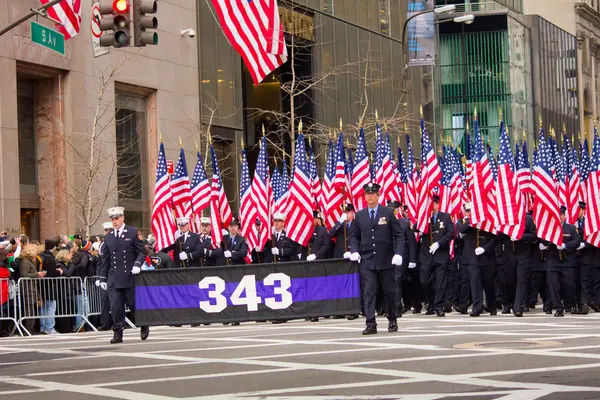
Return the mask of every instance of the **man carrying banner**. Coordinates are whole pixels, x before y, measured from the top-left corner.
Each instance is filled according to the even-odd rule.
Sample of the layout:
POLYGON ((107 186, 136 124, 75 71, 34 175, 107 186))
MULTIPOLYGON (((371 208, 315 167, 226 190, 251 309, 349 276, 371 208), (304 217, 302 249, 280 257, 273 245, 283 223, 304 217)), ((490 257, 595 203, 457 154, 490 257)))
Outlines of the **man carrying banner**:
POLYGON ((224 256, 228 262, 229 265, 243 265, 247 264, 246 259, 248 256, 248 245, 246 239, 239 234, 240 226, 240 220, 234 217, 228 227, 229 234, 223 237, 223 243, 225 247, 224 256))
POLYGON ((361 334, 366 335, 377 334, 377 327, 375 317, 375 309, 378 281, 381 283, 387 304, 388 332, 398 332, 394 279, 395 268, 402 265, 405 252, 404 234, 398 220, 395 216, 393 209, 379 205, 379 195, 380 185, 370 183, 363 186, 367 207, 357 212, 355 226, 350 236, 351 261, 356 261, 360 263, 360 271, 364 292, 364 299, 366 318, 366 327, 361 334))
MULTIPOLYGON (((99 275, 103 277, 102 281, 97 281, 96 285, 108 290, 111 314, 114 321, 113 327, 114 335, 111 344, 123 342, 123 329, 125 317, 125 304, 135 313, 135 275, 140 273, 146 256, 143 242, 137 237, 138 228, 125 226, 124 219, 124 207, 114 207, 107 210, 112 223, 113 232, 105 236, 102 257, 102 267, 99 275)), ((146 340, 149 334, 148 326, 142 326, 140 332, 141 339, 146 340)))
POLYGON ((172 245, 162 250, 163 253, 167 253, 172 250, 174 251, 174 255, 176 266, 177 268, 200 267, 203 254, 203 247, 200 241, 199 235, 190 231, 190 220, 187 216, 181 218, 177 218, 177 224, 179 228, 180 235, 172 245))
POLYGON ((211 232, 211 219, 208 217, 201 217, 201 229, 200 240, 202 247, 202 251, 203 255, 201 261, 201 266, 210 266, 225 265, 225 260, 222 248, 213 249, 212 245, 211 232))

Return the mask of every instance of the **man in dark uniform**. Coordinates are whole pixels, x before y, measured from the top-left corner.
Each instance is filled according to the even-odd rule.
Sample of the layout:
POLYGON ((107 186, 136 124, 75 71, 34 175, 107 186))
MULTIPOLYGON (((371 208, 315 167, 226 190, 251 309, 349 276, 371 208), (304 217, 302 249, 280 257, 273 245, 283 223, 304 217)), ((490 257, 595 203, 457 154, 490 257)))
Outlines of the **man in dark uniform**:
POLYGON ((404 237, 401 226, 392 209, 379 205, 379 185, 370 183, 363 187, 367 204, 367 207, 356 213, 355 225, 350 236, 351 261, 358 261, 360 265, 360 272, 364 290, 364 299, 366 318, 366 327, 362 335, 376 334, 375 306, 378 280, 381 282, 387 304, 388 332, 398 332, 394 281, 395 267, 401 266, 405 254, 404 237))
MULTIPOLYGON (((137 237, 138 228, 125 226, 124 219, 124 209, 120 207, 113 207, 107 211, 112 222, 113 232, 105 236, 102 257, 101 281, 96 284, 108 290, 111 314, 114 321, 113 327, 114 335, 111 344, 122 342, 123 328, 125 317, 125 303, 130 309, 135 314, 135 279, 134 275, 139 274, 146 255, 143 242, 137 237)), ((148 326, 142 326, 140 333, 141 339, 146 340, 149 334, 148 326)))
POLYGON ((581 314, 587 314, 588 310, 586 304, 596 312, 600 312, 600 306, 596 301, 600 301, 598 297, 599 293, 595 290, 600 286, 600 265, 594 264, 594 257, 597 250, 595 247, 583 240, 585 221, 585 215, 586 203, 581 201, 579 204, 580 209, 577 224, 577 230, 581 238, 581 242, 577 250, 578 266, 578 276, 576 289, 577 304, 574 313, 581 314))
POLYGON ((433 209, 431 219, 429 225, 429 233, 421 233, 420 244, 420 254, 419 258, 421 270, 421 281, 423 288, 429 300, 427 315, 437 314, 438 317, 444 317, 445 294, 447 283, 447 271, 450 260, 449 250, 450 243, 454 238, 454 225, 449 214, 441 212, 439 212, 439 196, 433 195, 433 209))
MULTIPOLYGON (((418 244, 415 236, 415 253, 417 261, 413 262, 409 261, 407 270, 405 272, 402 284, 402 294, 404 305, 403 309, 397 311, 404 313, 409 311, 411 306, 413 309, 412 314, 420 314, 422 309, 421 281, 420 274, 420 269, 418 265, 418 244)), ((414 236, 415 235, 408 211, 408 207, 405 205, 401 208, 402 214, 401 218, 407 222, 411 232, 414 236)))
POLYGON ((516 261, 516 283, 515 298, 513 308, 514 315, 517 317, 522 317, 524 311, 528 310, 529 302, 529 294, 530 282, 532 277, 533 263, 533 250, 534 244, 537 240, 537 230, 531 214, 527 213, 525 217, 525 225, 524 232, 521 238, 511 237, 511 243, 506 251, 515 255, 516 261))
POLYGON ((201 217, 201 227, 200 240, 202 247, 202 252, 203 254, 200 261, 201 266, 210 266, 225 265, 226 263, 222 248, 221 247, 213 249, 212 243, 211 232, 211 219, 208 217, 201 217))
POLYGON ((471 205, 468 203, 463 206, 465 218, 458 223, 459 236, 464 243, 462 261, 461 267, 466 268, 469 281, 471 295, 473 304, 470 316, 479 317, 483 310, 483 293, 485 289, 488 310, 489 308, 491 315, 495 315, 495 292, 494 288, 495 262, 495 255, 496 235, 479 229, 471 225, 470 219, 471 213, 471 205))
POLYGON ((228 261, 228 265, 247 265, 246 258, 248 255, 248 245, 246 239, 239 234, 240 226, 240 222, 237 218, 233 218, 228 228, 229 234, 224 236, 223 241, 224 249, 224 256, 228 261))
POLYGON ((307 247, 302 247, 302 260, 313 261, 319 259, 327 259, 330 253, 331 239, 328 234, 327 229, 323 226, 321 218, 318 211, 314 211, 314 227, 313 234, 307 247))
POLYGON ((574 225, 567 224, 565 213, 566 209, 563 205, 561 208, 562 240, 563 244, 559 246, 551 243, 548 248, 548 256, 549 260, 548 273, 548 285, 553 304, 556 310, 555 317, 563 317, 565 306, 569 307, 574 304, 576 292, 575 283, 575 270, 577 265, 576 252, 580 244, 580 238, 574 225), (564 294, 564 306, 561 300, 561 288, 564 294))
POLYGON ((538 293, 541 297, 543 306, 543 311, 547 314, 552 314, 553 305, 548 291, 547 278, 547 269, 548 259, 547 242, 538 240, 539 243, 533 246, 532 255, 532 276, 530 300, 530 304, 536 304, 538 299, 538 293))
POLYGON ((348 259, 350 257, 349 240, 350 233, 355 217, 355 210, 352 204, 346 204, 345 211, 340 218, 329 231, 328 234, 330 238, 335 239, 335 244, 333 252, 333 258, 344 258, 348 259))
MULTIPOLYGON (((103 331, 111 329, 113 324, 113 320, 110 311, 110 304, 108 295, 108 291, 105 289, 100 291, 101 307, 101 312, 99 320, 100 324, 99 330, 103 331)), ((97 269, 96 275, 100 274, 102 270, 102 254, 105 248, 104 243, 104 237, 112 233, 112 222, 104 222, 103 227, 104 235, 98 249, 99 254, 98 259, 97 269)), ((98 280, 96 284, 99 284, 98 280)))
POLYGON ((510 314, 515 300, 516 284, 516 276, 517 260, 515 255, 512 251, 512 242, 510 237, 503 233, 498 233, 496 249, 497 266, 499 285, 501 292, 502 310, 502 314, 510 314))
POLYGON ((177 268, 200 267, 204 252, 204 249, 198 234, 190 231, 190 219, 186 217, 177 218, 177 224, 179 228, 178 238, 168 247, 162 250, 163 253, 167 253, 172 250, 174 251, 174 255, 176 266, 177 268))
POLYGON ((261 263, 276 263, 283 262, 298 261, 299 259, 298 255, 301 255, 301 246, 289 238, 287 236, 284 228, 285 224, 285 215, 282 213, 275 213, 273 217, 273 231, 271 240, 267 242, 263 250, 260 254, 261 263))

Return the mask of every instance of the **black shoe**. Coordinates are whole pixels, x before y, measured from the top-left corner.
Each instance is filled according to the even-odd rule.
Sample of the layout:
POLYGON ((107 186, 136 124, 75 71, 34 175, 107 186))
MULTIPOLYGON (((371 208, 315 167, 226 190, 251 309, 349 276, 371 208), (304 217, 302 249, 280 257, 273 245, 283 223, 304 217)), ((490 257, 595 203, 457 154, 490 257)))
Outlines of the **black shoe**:
POLYGON ((480 315, 480 313, 478 312, 471 312, 469 315, 472 317, 479 317, 480 315))
POLYGON ((176 324, 178 325, 168 325, 171 327, 182 327, 182 325, 180 324, 176 324))
POLYGON ((503 307, 502 302, 500 301, 496 301, 496 308, 497 310, 501 310, 503 307))
MULTIPOLYGON (((310 322, 319 322, 319 318, 318 317, 314 317, 310 319, 310 322)), ((338 319, 340 318, 335 318, 338 319)))
POLYGON ((593 302, 589 302, 588 305, 594 312, 600 312, 600 306, 597 304, 593 302))
POLYGON ((377 316, 381 316, 385 314, 384 313, 383 309, 380 309, 376 311, 377 315, 377 316))
POLYGON ((445 315, 444 311, 437 311, 436 314, 437 317, 445 317, 445 315))
POLYGON ((202 325, 206 326, 210 326, 212 324, 210 323, 205 323, 202 325))
POLYGON ((344 316, 342 315, 337 315, 332 318, 334 319, 344 319, 344 316))
POLYGON ((377 330, 376 327, 371 327, 367 326, 362 332, 362 335, 370 335, 377 334, 377 330))
POLYGON ((535 309, 536 307, 536 303, 530 302, 528 305, 530 309, 535 309))
POLYGON ((270 322, 273 324, 280 324, 285 323, 288 321, 286 320, 275 320, 270 322))
POLYGON ((113 344, 122 343, 123 341, 122 336, 116 336, 116 335, 111 339, 110 343, 113 344))
POLYGON ((517 317, 523 317, 523 312, 514 312, 514 316, 517 317))
POLYGON ((463 308, 459 307, 455 307, 454 310, 459 313, 464 315, 467 314, 467 310, 463 308))
POLYGON ((494 309, 490 311, 490 315, 492 316, 496 316, 497 315, 497 311, 498 310, 494 309))
POLYGON ((421 309, 414 309, 412 312, 412 314, 421 314, 422 310, 421 312, 421 309))
POLYGON ((405 306, 401 309, 401 313, 399 314, 402 314, 407 313, 410 309, 410 307, 406 306, 405 306))
POLYGON ((198 327, 201 325, 199 324, 191 324, 191 327, 198 327))
POLYGON ((489 306, 486 305, 483 307, 483 311, 486 312, 491 312, 491 309, 487 307, 489 306))
POLYGON ((550 315, 552 315, 552 308, 548 307, 544 307, 544 310, 545 314, 550 315))
POLYGON ((398 332, 398 328, 397 321, 393 320, 394 321, 389 321, 388 330, 388 332, 394 333, 392 332, 398 332))
POLYGON ((223 323, 224 326, 226 326, 230 324, 230 322, 227 322, 223 323))
POLYGON ((268 321, 264 320, 258 320, 254 322, 258 323, 265 323, 268 321))
POLYGON ((507 306, 504 306, 502 309, 501 315, 502 314, 510 314, 511 312, 511 308, 507 306))
POLYGON ((562 311, 557 311, 554 315, 554 317, 564 317, 564 312, 562 311))
POLYGON ((436 312, 432 309, 428 309, 425 314, 428 315, 434 315, 435 313, 436 312))
POLYGON ((347 318, 346 316, 347 320, 354 320, 360 317, 356 314, 352 315, 348 315, 347 318))
POLYGON ((325 316, 322 318, 327 319, 328 319, 332 316, 325 316))
POLYGON ((452 311, 452 307, 450 303, 446 303, 444 306, 444 312, 449 313, 453 312, 452 311))
POLYGON ((142 326, 140 330, 140 337, 142 341, 146 340, 148 338, 149 334, 149 327, 147 326, 142 326))
POLYGON ((239 326, 240 324, 240 322, 234 322, 230 325, 235 326, 239 326))
POLYGON ((580 309, 582 315, 587 315, 589 312, 590 308, 588 304, 583 304, 580 309))

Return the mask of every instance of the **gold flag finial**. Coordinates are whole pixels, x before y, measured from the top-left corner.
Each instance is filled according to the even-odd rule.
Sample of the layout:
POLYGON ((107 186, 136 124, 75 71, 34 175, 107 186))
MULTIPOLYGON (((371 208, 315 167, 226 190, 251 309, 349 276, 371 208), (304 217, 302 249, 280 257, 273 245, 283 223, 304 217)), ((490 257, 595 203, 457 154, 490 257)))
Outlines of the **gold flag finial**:
POLYGON ((241 141, 241 149, 243 150, 245 146, 244 145, 244 140, 242 136, 241 141))
POLYGON ((385 122, 384 125, 384 129, 387 133, 388 129, 387 122, 385 122))
POLYGON ((499 121, 502 122, 503 118, 502 108, 500 106, 498 109, 499 117, 499 121))
POLYGON ((424 115, 423 111, 423 108, 421 104, 420 107, 420 116, 422 119, 424 115))
POLYGON ((541 113, 539 116, 539 122, 540 130, 543 126, 543 123, 541 113))
POLYGON ((443 135, 442 134, 441 139, 442 146, 446 145, 445 144, 443 135))
POLYGON ((159 133, 159 138, 161 144, 163 141, 163 135, 161 130, 159 133))
POLYGON ((404 128, 405 134, 408 134, 408 126, 406 120, 404 123, 404 128))
POLYGON ((197 142, 195 141, 194 140, 195 147, 195 151, 197 152, 199 151, 199 147, 197 142))
POLYGON ((466 123, 466 128, 467 134, 470 130, 470 125, 468 120, 466 123))
POLYGON ((310 149, 312 146, 312 136, 309 135, 308 137, 309 147, 310 149))
POLYGON ((566 126, 566 125, 563 121, 562 127, 562 131, 565 135, 567 133, 566 126))
POLYGON ((523 141, 527 140, 526 139, 526 132, 524 128, 522 133, 523 141))
POLYGON ((593 124, 596 129, 597 125, 597 120, 595 119, 594 118, 593 123, 593 124))
POLYGON ((300 120, 298 127, 299 134, 300 133, 302 133, 303 125, 302 120, 300 120))
POLYGON ((364 122, 362 118, 359 118, 359 127, 362 128, 364 127, 364 122))
POLYGON ((179 137, 179 142, 181 148, 182 146, 182 141, 181 137, 179 137))
POLYGON ((265 134, 265 126, 263 122, 262 127, 262 135, 264 138, 265 134))
POLYGON ((378 111, 376 108, 375 113, 375 117, 376 121, 379 121, 378 111))
POLYGON ((340 116, 339 127, 340 131, 343 131, 343 124, 342 119, 340 116))
POLYGON ((448 143, 451 145, 449 146, 453 146, 453 141, 452 134, 449 134, 448 137, 448 143))
POLYGON ((474 119, 477 119, 477 106, 475 106, 474 109, 474 119))

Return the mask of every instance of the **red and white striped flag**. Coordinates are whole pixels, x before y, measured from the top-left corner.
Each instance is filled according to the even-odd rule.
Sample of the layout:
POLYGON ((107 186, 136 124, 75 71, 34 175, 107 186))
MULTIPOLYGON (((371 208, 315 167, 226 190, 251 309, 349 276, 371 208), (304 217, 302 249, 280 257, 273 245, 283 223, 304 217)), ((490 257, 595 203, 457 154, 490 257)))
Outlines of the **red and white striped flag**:
POLYGON ((439 188, 442 175, 441 169, 434 151, 428 134, 426 130, 424 120, 421 118, 420 124, 422 133, 421 138, 421 171, 418 194, 416 225, 418 231, 424 234, 429 232, 430 219, 433 206, 432 195, 435 188, 439 188))
POLYGON ((214 249, 220 246, 223 238, 222 229, 227 228, 232 219, 232 214, 223 186, 219 166, 214 147, 210 145, 213 173, 211 187, 211 228, 212 234, 210 239, 214 249))
POLYGON ((219 19, 222 30, 230 43, 243 59, 255 84, 259 83, 271 72, 287 61, 287 50, 279 17, 278 8, 276 0, 211 0, 214 6, 219 19))
MULTIPOLYGON (((59 21, 65 26, 59 26, 58 28, 61 33, 65 36, 65 40, 68 40, 76 36, 80 31, 82 18, 81 17, 81 0, 64 0, 46 10, 48 15, 54 19, 59 21)), ((43 6, 52 0, 39 0, 43 6)))
POLYGON ((211 189, 200 152, 197 152, 197 162, 192 179, 191 186, 192 202, 193 222, 194 232, 200 232, 201 227, 200 220, 203 210, 209 206, 210 202, 210 193, 211 189))
POLYGON ((363 128, 361 126, 357 144, 357 148, 355 160, 355 164, 353 168, 352 177, 352 202, 356 211, 358 211, 366 207, 366 201, 364 197, 364 191, 363 186, 371 182, 371 178, 369 166, 369 162, 366 149, 365 136, 363 128))
POLYGON ((153 210, 151 219, 152 231, 156 239, 156 249, 163 249, 171 245, 175 240, 174 232, 176 228, 172 213, 173 202, 169 177, 167 171, 165 151, 163 143, 161 141, 158 156, 155 187, 154 191, 153 210))
POLYGON ((304 140, 304 136, 301 132, 298 136, 295 149, 293 179, 290 186, 289 209, 286 222, 286 230, 289 238, 302 246, 307 246, 312 236, 314 228, 313 217, 313 211, 311 208, 311 183, 304 140))
MULTIPOLYGON (((249 175, 249 171, 246 153, 244 149, 242 149, 241 156, 241 169, 239 190, 240 196, 240 202, 239 215, 241 226, 241 233, 243 237, 245 237, 248 244, 248 250, 249 254, 246 258, 247 263, 251 263, 250 252, 257 246, 257 233, 255 227, 255 220, 256 210, 252 201, 251 186, 249 175)), ((266 206, 266 195, 265 197, 264 205, 266 206)))
POLYGON ((243 223, 248 225, 249 229, 255 230, 254 226, 256 218, 261 221, 260 231, 257 233, 256 242, 253 247, 258 247, 262 251, 268 240, 270 239, 269 228, 271 224, 270 206, 269 197, 272 196, 271 184, 269 179, 266 142, 266 138, 264 136, 261 140, 259 155, 254 174, 250 192, 251 204, 254 209, 254 214, 250 221, 243 221, 243 223))
POLYGON ((416 224, 418 191, 419 185, 419 177, 414 160, 414 155, 409 135, 406 135, 407 147, 407 180, 405 196, 405 202, 407 206, 410 220, 412 224, 416 224))
POLYGON ((340 208, 343 204, 343 192, 338 191, 336 184, 336 149, 331 141, 329 143, 329 154, 326 164, 326 168, 322 186, 322 202, 321 207, 325 220, 325 225, 329 231, 339 219, 342 213, 340 208))
MULTIPOLYGON (((493 188, 494 180, 487 155, 479 129, 478 121, 475 119, 474 124, 475 135, 474 140, 474 148, 473 161, 471 173, 472 177, 471 182, 470 192, 472 203, 472 207, 471 220, 472 224, 478 224, 485 221, 492 221, 490 198, 493 188)), ((496 224, 493 222, 492 227, 496 224)))
POLYGON ((170 184, 173 197, 173 205, 175 212, 175 218, 187 217, 191 217, 192 213, 192 208, 191 203, 192 197, 185 156, 185 152, 183 148, 181 148, 179 158, 170 184))
POLYGON ((585 214, 585 219, 584 234, 586 241, 597 247, 600 247, 600 138, 595 127, 594 130, 594 139, 589 174, 586 181, 587 203, 585 214))

